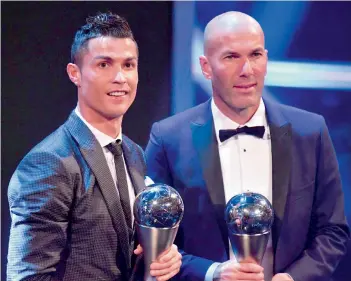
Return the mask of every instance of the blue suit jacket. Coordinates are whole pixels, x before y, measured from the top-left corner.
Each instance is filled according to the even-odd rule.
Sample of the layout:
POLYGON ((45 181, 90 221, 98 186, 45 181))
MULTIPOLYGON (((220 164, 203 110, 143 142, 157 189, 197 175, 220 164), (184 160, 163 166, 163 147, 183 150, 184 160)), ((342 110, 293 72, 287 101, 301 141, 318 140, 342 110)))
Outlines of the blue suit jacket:
MULTIPOLYGON (((128 230, 117 190, 101 147, 92 133, 77 115, 73 112, 64 124, 29 152, 20 163, 9 184, 8 192, 10 211, 12 220, 9 245, 7 273, 7 280, 46 281, 60 280, 71 281, 81 280, 126 281, 130 275, 132 250, 129 245, 121 242, 123 236, 128 238, 128 230)), ((122 146, 127 168, 136 194, 145 188, 144 179, 146 168, 142 149, 124 135, 122 146)), ((137 271, 133 271, 132 278, 137 277, 137 271)))
MULTIPOLYGON (((273 205, 275 213, 275 219, 272 232, 274 255, 274 273, 287 272, 297 281, 315 281, 328 280, 346 250, 346 245, 349 235, 349 230, 345 220, 343 196, 337 160, 325 122, 322 116, 264 100, 271 134, 272 155, 273 205)), ((155 181, 166 183, 176 188, 184 200, 185 212, 176 240, 180 249, 184 251, 182 268, 178 276, 180 280, 203 281, 208 268, 214 261, 221 262, 228 260, 228 234, 224 219, 225 197, 217 142, 214 129, 210 100, 198 106, 154 124, 146 151, 149 176, 155 181)))

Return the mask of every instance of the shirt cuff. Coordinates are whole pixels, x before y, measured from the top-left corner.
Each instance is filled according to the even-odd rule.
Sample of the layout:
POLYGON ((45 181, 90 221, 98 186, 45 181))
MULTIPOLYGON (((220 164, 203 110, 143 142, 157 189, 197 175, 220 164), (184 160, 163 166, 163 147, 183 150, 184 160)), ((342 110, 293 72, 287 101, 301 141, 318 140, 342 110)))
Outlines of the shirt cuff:
POLYGON ((146 176, 145 175, 144 182, 146 186, 150 186, 150 185, 154 184, 154 182, 150 177, 146 176))
POLYGON ((213 281, 214 273, 217 268, 220 264, 221 263, 216 262, 212 264, 208 269, 206 273, 204 281, 213 281))

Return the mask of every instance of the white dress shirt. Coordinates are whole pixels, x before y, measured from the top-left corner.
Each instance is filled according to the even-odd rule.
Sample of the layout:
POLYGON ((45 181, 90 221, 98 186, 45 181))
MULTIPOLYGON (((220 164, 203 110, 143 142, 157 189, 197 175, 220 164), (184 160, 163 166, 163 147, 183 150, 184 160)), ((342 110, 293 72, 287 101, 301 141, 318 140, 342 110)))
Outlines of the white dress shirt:
MULTIPOLYGON (((251 119, 245 124, 240 125, 231 120, 220 111, 212 99, 211 106, 218 145, 224 188, 225 199, 227 203, 234 195, 249 191, 259 193, 266 197, 272 204, 272 165, 271 148, 270 133, 266 118, 265 107, 262 98, 258 109, 251 119), (265 126, 265 132, 263 138, 259 138, 248 134, 239 134, 234 136, 223 142, 219 140, 219 130, 224 129, 236 129, 245 126, 265 126)), ((264 268, 265 278, 266 281, 271 281, 273 270, 273 251, 270 237, 262 264, 264 268)), ((219 263, 215 263, 208 270, 205 280, 212 280, 214 271, 219 263)), ((229 242, 229 247, 230 259, 236 260, 229 242)))
MULTIPOLYGON (((75 112, 80 119, 84 122, 91 131, 101 146, 114 182, 115 183, 117 192, 118 192, 117 183, 117 178, 115 165, 114 160, 114 156, 110 150, 106 146, 111 143, 116 141, 118 139, 122 140, 122 128, 117 138, 113 138, 105 134, 94 127, 85 120, 81 114, 78 105, 75 109, 75 112)), ((127 168, 125 162, 124 155, 123 160, 126 172, 130 203, 132 214, 132 225, 134 221, 133 210, 133 206, 135 199, 135 194, 127 168)))

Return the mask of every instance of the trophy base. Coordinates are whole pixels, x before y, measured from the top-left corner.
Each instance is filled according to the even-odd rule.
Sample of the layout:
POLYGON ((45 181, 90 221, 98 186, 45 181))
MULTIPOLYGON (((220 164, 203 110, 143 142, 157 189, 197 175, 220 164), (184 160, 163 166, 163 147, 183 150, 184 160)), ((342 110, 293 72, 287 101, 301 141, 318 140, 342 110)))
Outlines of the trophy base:
POLYGON ((245 234, 230 234, 229 236, 232 248, 235 256, 238 262, 249 262, 254 263, 261 264, 266 248, 270 234, 270 231, 262 234, 255 234, 251 235, 245 234))
POLYGON ((144 281, 156 281, 156 278, 150 275, 150 266, 152 262, 156 260, 158 256, 172 245, 175 239, 179 226, 179 225, 175 226, 172 228, 159 228, 143 226, 136 223, 136 229, 139 241, 141 246, 143 247, 144 261, 145 268, 144 273, 144 281))

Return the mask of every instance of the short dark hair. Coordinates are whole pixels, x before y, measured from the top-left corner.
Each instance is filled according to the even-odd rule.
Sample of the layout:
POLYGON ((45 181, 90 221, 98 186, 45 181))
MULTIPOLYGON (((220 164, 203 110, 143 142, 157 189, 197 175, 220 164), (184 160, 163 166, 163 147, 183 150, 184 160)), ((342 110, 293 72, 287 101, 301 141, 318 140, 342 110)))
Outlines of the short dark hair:
POLYGON ((80 62, 82 51, 86 50, 89 40, 98 37, 109 36, 117 38, 131 38, 136 44, 133 34, 129 25, 126 19, 116 14, 110 12, 104 13, 99 12, 96 16, 89 16, 86 20, 86 24, 84 25, 76 32, 74 40, 71 47, 71 62, 74 63, 79 64, 80 62))

